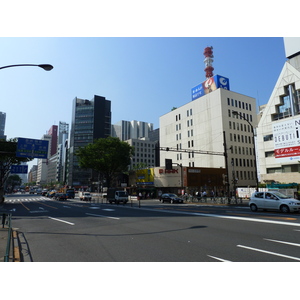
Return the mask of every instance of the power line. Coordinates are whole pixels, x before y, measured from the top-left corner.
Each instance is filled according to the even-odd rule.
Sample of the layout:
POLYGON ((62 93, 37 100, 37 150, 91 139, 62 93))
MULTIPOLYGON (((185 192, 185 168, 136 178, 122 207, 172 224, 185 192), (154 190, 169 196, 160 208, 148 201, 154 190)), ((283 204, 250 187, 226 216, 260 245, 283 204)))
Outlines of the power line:
POLYGON ((184 149, 180 149, 169 147, 159 147, 159 150, 162 151, 179 152, 189 153, 200 154, 217 155, 219 155, 224 156, 224 152, 205 151, 201 150, 196 150, 184 149))

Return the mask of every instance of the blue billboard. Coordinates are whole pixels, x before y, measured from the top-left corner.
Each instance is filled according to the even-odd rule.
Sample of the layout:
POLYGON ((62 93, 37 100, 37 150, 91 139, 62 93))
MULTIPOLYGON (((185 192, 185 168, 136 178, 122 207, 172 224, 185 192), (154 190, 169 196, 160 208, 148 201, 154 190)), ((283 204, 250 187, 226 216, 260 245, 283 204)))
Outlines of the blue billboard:
POLYGON ((18 157, 25 157, 32 158, 47 159, 48 157, 48 146, 49 142, 45 140, 41 140, 22 138, 18 138, 17 150, 16 155, 18 157))
POLYGON ((219 88, 230 90, 229 81, 229 79, 223 76, 217 75, 216 75, 212 77, 207 79, 207 80, 193 88, 192 89, 192 100, 194 100, 207 94, 219 88))
POLYGON ((28 166, 26 165, 12 165, 10 171, 11 174, 27 174, 28 172, 28 166))

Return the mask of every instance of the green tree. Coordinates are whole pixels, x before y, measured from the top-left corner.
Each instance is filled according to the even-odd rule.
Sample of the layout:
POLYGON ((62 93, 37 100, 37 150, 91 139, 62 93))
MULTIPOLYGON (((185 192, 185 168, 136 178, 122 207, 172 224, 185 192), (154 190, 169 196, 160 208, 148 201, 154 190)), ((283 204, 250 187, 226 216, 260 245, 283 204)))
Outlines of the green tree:
POLYGON ((0 140, 0 203, 4 202, 4 187, 7 179, 10 173, 11 166, 15 164, 17 165, 21 163, 22 162, 27 162, 32 160, 32 158, 24 158, 16 157, 17 146, 17 142, 16 139, 12 139, 8 141, 2 140, 0 140))
POLYGON ((10 186, 10 191, 12 192, 14 190, 15 186, 20 186, 22 184, 22 180, 19 175, 10 175, 7 180, 6 182, 6 186, 10 186))
POLYGON ((84 147, 82 147, 75 153, 78 158, 80 168, 92 169, 97 172, 102 173, 105 178, 107 182, 107 186, 110 187, 114 179, 122 172, 127 171, 131 158, 134 153, 134 148, 127 143, 122 141, 118 138, 112 137, 98 139, 84 147))

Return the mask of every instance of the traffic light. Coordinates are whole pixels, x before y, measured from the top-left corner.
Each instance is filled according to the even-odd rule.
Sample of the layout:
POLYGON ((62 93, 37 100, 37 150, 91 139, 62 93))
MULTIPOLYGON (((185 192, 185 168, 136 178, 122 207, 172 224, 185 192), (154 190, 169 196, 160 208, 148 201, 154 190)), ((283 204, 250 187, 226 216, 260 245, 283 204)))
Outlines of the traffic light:
POLYGON ((165 159, 165 169, 168 170, 172 170, 172 159, 165 159))

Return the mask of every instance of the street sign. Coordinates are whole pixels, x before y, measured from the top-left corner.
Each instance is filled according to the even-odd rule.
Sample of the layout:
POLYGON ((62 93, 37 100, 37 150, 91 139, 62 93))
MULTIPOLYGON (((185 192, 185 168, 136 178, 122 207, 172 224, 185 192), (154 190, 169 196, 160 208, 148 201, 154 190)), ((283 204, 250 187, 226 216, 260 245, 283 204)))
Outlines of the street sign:
POLYGON ((28 172, 28 166, 26 165, 12 165, 11 168, 10 173, 13 174, 27 174, 28 172))
POLYGON ((48 146, 49 142, 45 140, 41 140, 22 138, 18 138, 17 150, 16 155, 18 157, 25 157, 32 158, 47 159, 48 157, 48 146))

